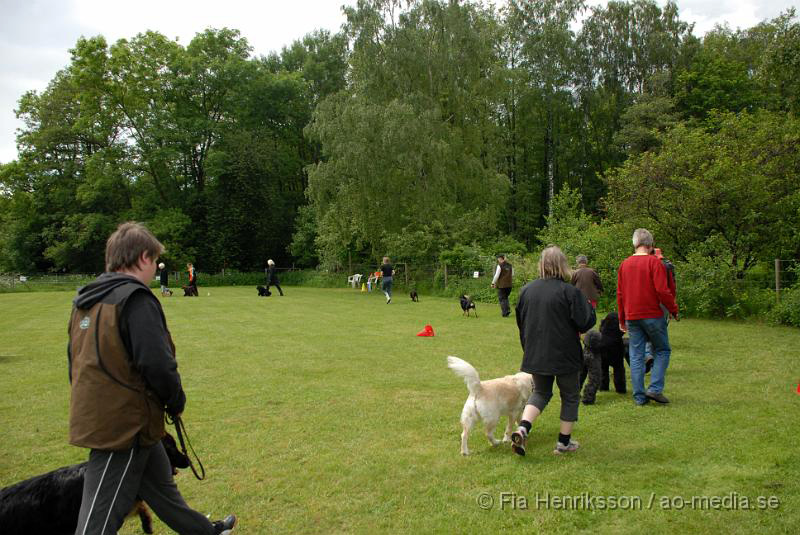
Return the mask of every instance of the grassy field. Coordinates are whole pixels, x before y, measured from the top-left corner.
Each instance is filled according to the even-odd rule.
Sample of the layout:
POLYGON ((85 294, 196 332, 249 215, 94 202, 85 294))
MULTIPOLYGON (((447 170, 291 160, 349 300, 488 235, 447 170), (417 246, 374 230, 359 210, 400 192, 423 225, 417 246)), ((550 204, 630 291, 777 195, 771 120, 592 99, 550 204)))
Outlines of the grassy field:
MULTIPOLYGON (((583 407, 573 436, 583 445, 575 455, 558 457, 551 454, 557 435, 558 396, 534 426, 525 459, 514 455, 507 445, 492 448, 476 428, 471 437, 469 458, 459 455, 460 412, 467 393, 464 383, 446 368, 445 357, 454 353, 473 364, 485 379, 516 372, 522 356, 514 319, 500 317, 498 306, 478 305, 479 319, 463 318, 456 300, 422 297, 418 304, 399 294, 388 307, 380 294, 288 287, 284 297, 257 298, 254 287, 202 288, 200 299, 163 299, 188 399, 184 420, 209 476, 201 483, 184 471, 177 480, 190 505, 217 518, 234 511, 241 518, 237 533, 484 533, 517 530, 521 533, 796 533, 800 522, 800 450, 797 445, 799 395, 794 392, 800 375, 800 330, 745 323, 687 320, 669 325, 673 352, 665 390, 671 405, 634 407, 630 397, 603 391, 595 406, 583 407), (427 323, 434 325, 434 339, 414 336, 427 323), (574 496, 564 506, 559 507, 560 496, 574 496)), ((0 294, 0 420, 0 487, 85 458, 86 451, 67 445, 68 380, 65 347, 71 292, 0 294)), ((130 520, 120 533, 141 534, 138 522, 130 520)), ((170 533, 159 522, 155 533, 170 533)))

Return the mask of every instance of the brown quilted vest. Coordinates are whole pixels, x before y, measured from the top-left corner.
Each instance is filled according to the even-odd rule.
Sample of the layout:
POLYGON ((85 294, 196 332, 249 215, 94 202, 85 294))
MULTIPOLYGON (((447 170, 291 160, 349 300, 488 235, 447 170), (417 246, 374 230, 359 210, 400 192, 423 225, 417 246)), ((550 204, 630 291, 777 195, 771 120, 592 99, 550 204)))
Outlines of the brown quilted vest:
MULTIPOLYGON (((72 445, 103 450, 117 450, 131 448, 134 444, 138 435, 141 446, 151 445, 159 441, 165 432, 163 405, 154 393, 147 390, 143 379, 135 368, 120 336, 118 317, 124 300, 120 303, 99 302, 87 310, 73 307, 69 328, 71 355, 70 369, 71 383, 69 430, 69 440, 72 445)), ((174 356, 176 350, 168 332, 169 342, 174 356)))

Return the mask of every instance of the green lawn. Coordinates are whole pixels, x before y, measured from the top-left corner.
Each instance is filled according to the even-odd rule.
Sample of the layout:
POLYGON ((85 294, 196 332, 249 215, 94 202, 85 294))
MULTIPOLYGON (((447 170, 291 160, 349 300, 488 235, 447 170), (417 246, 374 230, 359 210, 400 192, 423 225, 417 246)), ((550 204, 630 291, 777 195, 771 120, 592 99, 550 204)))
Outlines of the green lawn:
MULTIPOLYGON (((215 518, 234 511, 241 518, 237 533, 500 533, 518 529, 520 533, 796 533, 800 522, 800 500, 798 432, 800 397, 794 390, 800 377, 800 330, 747 323, 687 320, 669 325, 673 352, 665 391, 672 404, 635 408, 629 396, 600 392, 597 405, 583 408, 573 436, 583 445, 575 455, 558 457, 550 454, 557 436, 558 396, 534 426, 525 459, 514 455, 507 445, 491 448, 477 428, 470 438, 471 457, 459 455, 460 412, 467 393, 463 381, 446 368, 445 357, 454 353, 473 364, 485 379, 516 372, 522 356, 514 320, 501 318, 497 305, 478 305, 479 319, 462 317, 457 300, 422 296, 418 304, 399 294, 388 307, 380 294, 288 287, 284 297, 257 298, 255 288, 201 288, 201 298, 170 297, 162 301, 174 339, 188 401, 184 420, 209 476, 202 483, 183 471, 177 481, 190 504, 215 518), (708 503, 666 510, 664 500, 677 504, 694 496, 741 501, 773 496, 774 510, 711 509, 708 503), (567 495, 594 498, 595 511, 575 500, 572 510, 558 509, 552 497, 567 495), (633 509, 599 510, 599 499, 608 496, 633 505, 633 509), (427 323, 434 325, 434 339, 414 336, 427 323), (484 492, 495 502, 488 510, 478 506, 484 492), (549 492, 551 508, 542 502, 549 492)), ((68 380, 65 349, 71 292, 0 294, 0 417, 4 425, 0 446, 0 487, 85 458, 86 451, 67 445, 68 380)), ((138 522, 130 520, 120 533, 141 534, 138 522)), ((170 533, 159 522, 155 533, 170 533)))

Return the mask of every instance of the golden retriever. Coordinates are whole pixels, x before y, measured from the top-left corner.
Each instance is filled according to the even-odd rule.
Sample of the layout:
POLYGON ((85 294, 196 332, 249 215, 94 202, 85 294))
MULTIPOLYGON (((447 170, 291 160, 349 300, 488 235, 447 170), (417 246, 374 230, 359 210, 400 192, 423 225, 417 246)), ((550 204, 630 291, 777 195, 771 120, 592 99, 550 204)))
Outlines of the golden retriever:
POLYGON ((475 424, 483 420, 489 442, 494 446, 501 444, 494 436, 494 431, 501 416, 505 415, 509 418, 502 442, 510 442, 511 433, 515 430, 527 401, 532 393, 532 375, 523 372, 482 382, 475 368, 464 360, 454 356, 447 356, 448 366, 455 374, 463 378, 470 393, 462 409, 461 420, 463 430, 461 437, 461 455, 468 455, 468 435, 475 424))

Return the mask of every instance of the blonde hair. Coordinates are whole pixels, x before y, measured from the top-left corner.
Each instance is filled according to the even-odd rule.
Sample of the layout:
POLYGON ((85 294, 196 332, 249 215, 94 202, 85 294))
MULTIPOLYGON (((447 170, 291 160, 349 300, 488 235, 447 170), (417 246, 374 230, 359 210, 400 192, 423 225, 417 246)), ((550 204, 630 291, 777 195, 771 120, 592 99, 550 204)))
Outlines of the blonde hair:
POLYGON ((542 250, 538 264, 539 278, 546 279, 554 278, 569 281, 571 277, 571 272, 569 268, 567 258, 558 246, 552 245, 542 250))
POLYGON ((141 254, 146 253, 148 257, 154 261, 163 253, 164 247, 144 225, 136 222, 126 222, 119 225, 106 242, 105 265, 107 272, 114 272, 131 268, 138 266, 141 254))
POLYGON ((390 258, 388 256, 384 256, 382 260, 385 263, 383 264, 388 264, 390 262, 390 258))

